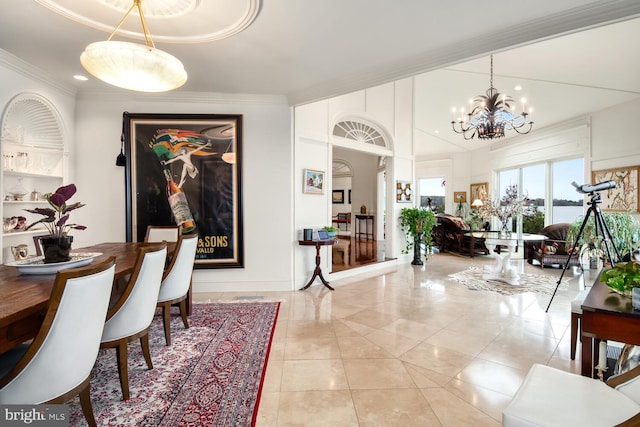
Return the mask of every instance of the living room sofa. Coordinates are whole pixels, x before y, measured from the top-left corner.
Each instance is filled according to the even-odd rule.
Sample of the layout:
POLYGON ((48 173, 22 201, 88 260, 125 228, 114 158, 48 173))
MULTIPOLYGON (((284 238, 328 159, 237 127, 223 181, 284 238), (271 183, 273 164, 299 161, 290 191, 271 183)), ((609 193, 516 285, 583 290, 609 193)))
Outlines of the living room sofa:
POLYGON ((472 257, 476 254, 488 254, 489 252, 484 243, 484 239, 472 239, 465 235, 470 229, 463 219, 446 213, 440 213, 436 215, 437 222, 437 226, 435 230, 434 242, 439 248, 441 252, 449 251, 472 257))

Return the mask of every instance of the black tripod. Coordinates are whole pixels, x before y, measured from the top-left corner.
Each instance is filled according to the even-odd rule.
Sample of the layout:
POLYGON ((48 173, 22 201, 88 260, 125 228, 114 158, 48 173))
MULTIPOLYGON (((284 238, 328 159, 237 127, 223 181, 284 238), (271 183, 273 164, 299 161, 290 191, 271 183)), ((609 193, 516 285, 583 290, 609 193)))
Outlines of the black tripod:
MULTIPOLYGON (((599 232, 601 233, 607 256, 611 266, 616 266, 611 254, 610 244, 613 248, 617 261, 621 260, 618 250, 612 243, 612 236, 606 223, 599 205, 602 201, 601 195, 597 191, 616 187, 615 181, 608 181, 599 184, 578 186, 575 182, 571 184, 576 187, 578 192, 589 194, 591 200, 587 203, 589 207, 583 221, 575 240, 564 267, 550 301, 545 312, 548 312, 562 279, 570 263, 571 259, 574 255, 584 229, 592 213, 594 216, 594 224, 595 236, 594 240, 598 240, 599 232)), ((579 268, 583 269, 581 263, 579 268)))

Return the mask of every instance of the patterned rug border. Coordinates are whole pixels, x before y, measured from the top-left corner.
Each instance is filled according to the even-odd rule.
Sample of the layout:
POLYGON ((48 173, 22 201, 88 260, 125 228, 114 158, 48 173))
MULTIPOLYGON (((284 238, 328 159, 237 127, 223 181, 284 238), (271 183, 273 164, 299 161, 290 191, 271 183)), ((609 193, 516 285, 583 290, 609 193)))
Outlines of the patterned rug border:
POLYGON ((238 300, 210 300, 198 302, 192 302, 193 305, 210 304, 235 304, 252 303, 259 304, 264 303, 268 304, 279 303, 284 303, 288 301, 285 299, 277 299, 263 300, 243 299, 238 300))
MULTIPOLYGON (((131 398, 123 402, 118 376, 114 349, 101 350, 91 379, 91 394, 94 412, 98 425, 113 426, 236 425, 255 426, 266 371, 281 303, 270 301, 226 301, 194 304, 192 314, 189 319, 190 328, 185 329, 177 311, 172 311, 172 346, 165 345, 160 312, 156 313, 149 335, 151 356, 155 368, 148 370, 140 349, 139 340, 129 344, 129 379, 131 398)), ((70 426, 86 425, 77 397, 70 401, 70 426)))
MULTIPOLYGON (((476 290, 497 292, 502 295, 512 295, 529 292, 537 293, 543 295, 551 296, 556 288, 558 278, 556 277, 542 274, 520 273, 520 278, 519 285, 511 285, 507 283, 495 280, 482 279, 483 269, 479 267, 469 267, 468 269, 448 276, 450 279, 462 284, 470 290, 477 291, 476 290)), ((558 288, 559 291, 568 289, 565 278, 558 288)))

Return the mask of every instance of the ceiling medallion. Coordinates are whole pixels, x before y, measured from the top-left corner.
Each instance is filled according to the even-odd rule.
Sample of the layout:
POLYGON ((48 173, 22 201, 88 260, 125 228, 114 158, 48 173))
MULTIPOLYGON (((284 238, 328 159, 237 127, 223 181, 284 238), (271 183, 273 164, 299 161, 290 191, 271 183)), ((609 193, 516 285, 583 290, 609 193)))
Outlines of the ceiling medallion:
MULTIPOLYGON (((144 0, 143 4, 144 14, 153 30, 154 40, 159 43, 175 43, 180 44, 203 43, 224 39, 239 33, 250 26, 255 20, 260 12, 262 0, 144 0)), ((94 29, 110 34, 114 25, 129 8, 132 0, 34 0, 39 4, 68 19, 94 29)), ((133 22, 124 23, 118 31, 118 36, 138 40, 144 39, 144 32, 133 22)), ((138 15, 137 11, 133 11, 132 15, 138 15)))
MULTIPOLYGON (((162 18, 172 18, 184 15, 196 9, 201 0, 144 0, 144 16, 149 19, 162 18)), ((123 14, 129 10, 131 4, 131 0, 97 0, 98 3, 118 11, 123 14)), ((132 14, 138 14, 135 10, 132 14)))

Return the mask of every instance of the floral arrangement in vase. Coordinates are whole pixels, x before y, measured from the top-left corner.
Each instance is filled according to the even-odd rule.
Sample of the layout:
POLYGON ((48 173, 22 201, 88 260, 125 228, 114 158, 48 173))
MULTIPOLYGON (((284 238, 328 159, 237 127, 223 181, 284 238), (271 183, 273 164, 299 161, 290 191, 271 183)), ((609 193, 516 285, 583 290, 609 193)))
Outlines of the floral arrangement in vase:
POLYGON ((78 202, 67 204, 70 198, 76 193, 77 189, 73 183, 59 188, 53 193, 47 193, 43 197, 51 206, 46 208, 25 209, 25 211, 36 214, 42 215, 42 218, 26 227, 25 231, 39 224, 43 224, 49 232, 49 235, 41 237, 40 241, 43 247, 44 257, 44 263, 62 262, 70 260, 69 253, 73 237, 68 235, 69 230, 73 229, 78 230, 85 230, 86 226, 70 223, 68 221, 70 216, 70 212, 86 205, 78 202))
POLYGON ((518 198, 518 188, 517 184, 512 184, 506 188, 504 196, 499 200, 488 199, 483 200, 483 205, 479 209, 480 213, 485 220, 490 220, 493 216, 497 217, 501 225, 499 230, 502 232, 508 232, 509 221, 512 217, 516 217, 525 213, 526 209, 526 202, 528 198, 525 194, 522 198, 518 198))

